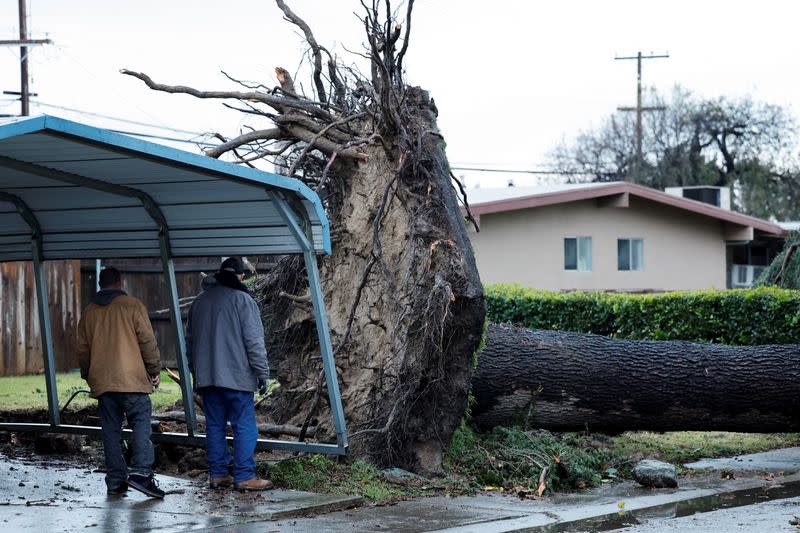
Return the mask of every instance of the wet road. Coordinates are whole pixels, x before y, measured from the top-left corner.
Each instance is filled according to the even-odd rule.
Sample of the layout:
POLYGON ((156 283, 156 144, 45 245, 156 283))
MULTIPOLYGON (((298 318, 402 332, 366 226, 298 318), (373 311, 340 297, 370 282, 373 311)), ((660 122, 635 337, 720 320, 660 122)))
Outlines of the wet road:
POLYGON ((788 522, 800 513, 800 474, 768 473, 765 468, 786 460, 792 466, 800 464, 800 447, 754 456, 743 456, 732 460, 743 470, 733 479, 721 478, 719 472, 710 470, 682 479, 678 489, 651 490, 629 482, 611 484, 593 490, 532 501, 490 493, 458 498, 421 498, 381 507, 366 506, 351 510, 359 498, 276 490, 256 495, 208 490, 201 479, 191 480, 158 476, 164 489, 174 492, 162 500, 152 500, 134 491, 124 497, 106 496, 102 473, 92 467, 90 461, 81 467, 79 461, 48 457, 12 457, 0 455, 0 533, 22 531, 201 531, 251 533, 267 531, 345 533, 383 531, 404 532, 445 531, 479 533, 581 531, 618 531, 631 532, 678 531, 724 533, 728 531, 768 532, 800 531, 788 522))
POLYGON ((800 516, 800 497, 787 499, 768 501, 747 506, 721 510, 666 520, 654 520, 642 525, 629 527, 619 531, 626 533, 647 533, 680 531, 678 532, 711 533, 746 532, 751 533, 798 532, 800 528, 790 524, 790 520, 800 516))

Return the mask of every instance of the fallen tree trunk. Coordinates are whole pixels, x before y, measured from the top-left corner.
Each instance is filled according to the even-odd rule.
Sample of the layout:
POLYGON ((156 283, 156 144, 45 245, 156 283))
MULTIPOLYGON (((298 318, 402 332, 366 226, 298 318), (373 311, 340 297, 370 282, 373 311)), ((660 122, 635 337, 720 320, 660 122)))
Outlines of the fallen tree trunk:
POLYGON ((753 432, 781 432, 800 431, 800 344, 741 347, 673 341, 639 341, 617 340, 597 335, 525 329, 493 324, 488 329, 486 345, 479 358, 473 381, 473 391, 476 401, 472 411, 473 421, 481 428, 516 424, 561 431, 585 430, 615 432, 630 430, 715 430, 753 432))

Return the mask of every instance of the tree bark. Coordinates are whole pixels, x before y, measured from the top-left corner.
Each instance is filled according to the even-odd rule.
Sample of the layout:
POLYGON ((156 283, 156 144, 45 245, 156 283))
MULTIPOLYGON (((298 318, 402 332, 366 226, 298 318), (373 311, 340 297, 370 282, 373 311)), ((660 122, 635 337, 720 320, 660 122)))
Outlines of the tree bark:
POLYGON ((494 324, 489 327, 486 346, 480 355, 473 381, 473 420, 482 428, 519 423, 527 426, 562 431, 592 431, 619 432, 630 430, 676 431, 681 430, 711 430, 753 432, 800 432, 800 344, 741 347, 673 341, 628 341, 587 334, 532 330, 494 324))
MULTIPOLYGON (((386 465, 397 465, 427 474, 439 473, 443 447, 463 416, 468 395, 472 357, 478 347, 485 313, 482 287, 452 183, 442 141, 425 92, 415 88, 406 93, 417 124, 423 161, 398 174, 404 156, 387 157, 383 146, 367 146, 368 163, 337 166, 337 174, 346 183, 336 224, 340 229, 332 256, 321 259, 320 268, 330 328, 334 339, 343 402, 353 455, 386 465)), ((279 295, 292 290, 296 273, 303 271, 289 260, 271 271, 270 282, 262 291, 266 311, 268 351, 274 355, 281 387, 273 404, 276 420, 285 424, 318 426, 318 437, 330 434, 331 427, 326 392, 319 380, 319 354, 312 342, 314 326, 306 304, 279 295)))

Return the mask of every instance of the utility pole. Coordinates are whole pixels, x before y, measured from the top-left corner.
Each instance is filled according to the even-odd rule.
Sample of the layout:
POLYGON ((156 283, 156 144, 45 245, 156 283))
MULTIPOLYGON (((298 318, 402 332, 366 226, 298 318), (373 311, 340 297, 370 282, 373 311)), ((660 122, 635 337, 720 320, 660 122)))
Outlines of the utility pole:
POLYGON ((20 92, 4 91, 5 94, 19 94, 21 102, 21 116, 28 116, 30 104, 28 57, 28 46, 34 45, 47 44, 51 43, 51 39, 38 39, 34 40, 28 39, 26 0, 19 0, 19 40, 0 40, 0 46, 7 45, 20 45, 20 92))
MULTIPOLYGON (((21 96, 21 116, 29 116, 29 81, 27 47, 21 45, 20 52, 20 66, 21 82, 20 86, 21 96)), ((27 28, 27 23, 26 0, 19 0, 19 25, 20 41, 24 41, 28 39, 27 28)))
MULTIPOLYGON (((619 111, 636 111, 636 157, 633 167, 632 177, 637 177, 643 165, 642 140, 643 136, 642 121, 642 113, 646 111, 658 111, 666 109, 662 106, 642 106, 642 59, 668 58, 669 54, 657 55, 651 54, 644 57, 640 50, 636 56, 616 56, 614 60, 637 60, 637 102, 636 107, 617 107, 619 111)), ((625 181, 632 181, 630 179, 625 181)))

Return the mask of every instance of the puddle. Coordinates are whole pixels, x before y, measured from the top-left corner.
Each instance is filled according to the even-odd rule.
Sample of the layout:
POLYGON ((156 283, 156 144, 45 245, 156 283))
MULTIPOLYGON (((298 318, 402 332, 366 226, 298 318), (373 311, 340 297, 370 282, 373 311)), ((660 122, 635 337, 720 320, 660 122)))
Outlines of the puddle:
POLYGON ((675 518, 724 509, 750 505, 768 501, 800 496, 800 480, 766 487, 757 487, 680 501, 627 512, 622 512, 585 519, 531 528, 522 531, 547 533, 562 532, 589 532, 612 531, 652 521, 675 518))

